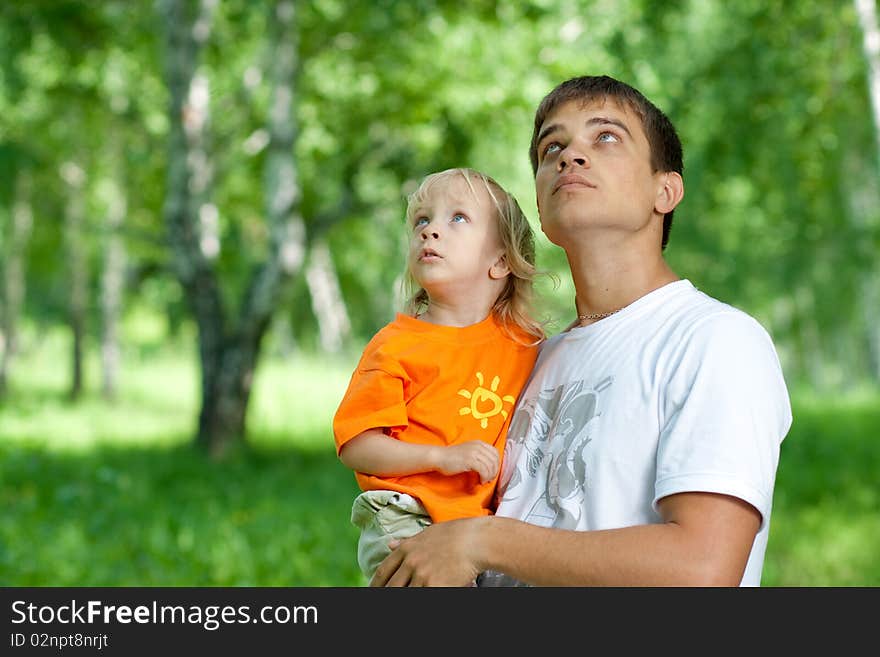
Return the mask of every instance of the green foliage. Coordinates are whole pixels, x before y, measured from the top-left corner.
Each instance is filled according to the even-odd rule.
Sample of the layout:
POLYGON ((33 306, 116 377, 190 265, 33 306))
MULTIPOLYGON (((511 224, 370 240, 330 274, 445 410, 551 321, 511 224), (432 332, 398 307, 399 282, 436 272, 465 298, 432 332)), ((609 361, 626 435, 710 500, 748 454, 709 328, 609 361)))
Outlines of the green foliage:
MULTIPOLYGON (((559 80, 586 73, 608 73, 635 84, 672 117, 684 139, 686 196, 678 211, 667 256, 676 270, 704 290, 757 316, 776 338, 787 374, 830 390, 879 376, 880 354, 864 355, 876 332, 869 307, 876 306, 877 249, 880 244, 880 190, 860 28, 849 0, 821 3, 684 1, 674 2, 568 0, 347 3, 327 0, 295 4, 299 58, 295 95, 297 140, 293 151, 309 240, 328 240, 353 329, 352 344, 361 346, 394 312, 394 285, 403 261, 401 230, 405 194, 428 171, 464 164, 486 170, 514 193, 539 232, 532 177, 526 154, 535 105, 559 80)), ((71 193, 58 174, 64 162, 75 162, 85 171, 91 278, 99 276, 107 201, 100 191, 112 179, 125 190, 128 209, 124 228, 131 269, 126 303, 169 314, 175 327, 183 315, 169 276, 162 214, 167 127, 161 16, 152 2, 5 2, 0 14, 0 36, 8 46, 0 56, 0 172, 0 224, 8 222, 16 172, 31 172, 35 227, 28 251, 27 317, 50 324, 63 321, 67 294, 60 221, 71 193), (163 279, 168 298, 144 294, 147 279, 163 279)), ((201 66, 211 93, 209 154, 214 168, 212 199, 218 209, 222 246, 218 262, 225 297, 234 307, 255 263, 263 258, 267 244, 262 177, 264 134, 268 109, 272 2, 218 2, 201 66)), ((573 315, 565 256, 538 232, 538 264, 560 276, 560 288, 542 287, 543 305, 561 329, 573 315)), ((315 344, 318 327, 302 276, 281 307, 301 344, 315 344)))

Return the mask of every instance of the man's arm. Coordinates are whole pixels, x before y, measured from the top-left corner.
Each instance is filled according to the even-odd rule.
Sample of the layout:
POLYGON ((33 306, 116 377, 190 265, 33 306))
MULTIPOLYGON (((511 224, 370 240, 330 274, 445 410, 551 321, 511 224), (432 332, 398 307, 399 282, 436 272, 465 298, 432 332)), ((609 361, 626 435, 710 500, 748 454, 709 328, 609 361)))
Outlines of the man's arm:
POLYGON ((482 482, 490 481, 498 472, 500 461, 496 448, 482 441, 475 440, 451 446, 428 445, 408 443, 388 436, 381 429, 370 429, 356 436, 342 446, 339 457, 346 466, 356 471, 379 476, 401 476, 433 471, 448 475, 469 471, 478 472, 482 482))
POLYGON ((761 518, 756 508, 737 498, 711 493, 680 493, 663 498, 658 504, 663 523, 608 530, 579 531, 544 528, 510 518, 491 516, 438 523, 400 544, 378 568, 371 582, 371 586, 467 586, 483 570, 496 570, 527 583, 544 586, 739 586, 761 518))

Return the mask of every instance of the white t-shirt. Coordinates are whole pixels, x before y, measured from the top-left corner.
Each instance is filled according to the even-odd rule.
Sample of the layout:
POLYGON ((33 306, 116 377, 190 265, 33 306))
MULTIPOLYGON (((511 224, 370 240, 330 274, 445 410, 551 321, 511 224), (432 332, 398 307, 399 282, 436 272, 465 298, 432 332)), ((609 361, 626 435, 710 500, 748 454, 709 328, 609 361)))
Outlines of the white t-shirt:
MULTIPOLYGON (((760 512, 762 519, 741 584, 745 586, 760 586, 780 445, 792 422, 789 398, 776 351, 767 332, 748 315, 697 290, 688 280, 677 281, 651 292, 618 313, 586 327, 575 328, 546 341, 511 421, 498 489, 498 515, 512 517, 543 526, 580 530, 597 530, 660 522, 657 500, 674 493, 703 491, 730 495, 745 500, 760 512)), ((515 584, 511 579, 487 572, 480 585, 515 584)))

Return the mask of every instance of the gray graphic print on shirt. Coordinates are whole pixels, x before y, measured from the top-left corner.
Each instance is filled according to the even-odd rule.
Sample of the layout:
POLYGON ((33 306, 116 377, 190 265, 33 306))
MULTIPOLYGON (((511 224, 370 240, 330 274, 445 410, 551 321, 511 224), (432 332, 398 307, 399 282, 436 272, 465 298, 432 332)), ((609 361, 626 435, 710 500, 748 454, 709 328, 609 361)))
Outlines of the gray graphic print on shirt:
POLYGON ((600 415, 599 408, 600 393, 612 385, 613 377, 606 377, 593 388, 582 380, 541 391, 537 397, 524 400, 512 419, 507 439, 507 447, 499 485, 500 500, 509 502, 519 498, 522 485, 527 479, 537 479, 544 491, 533 503, 522 519, 539 525, 570 529, 577 528, 582 512, 587 481, 585 449, 592 439, 592 420, 600 415))
MULTIPOLYGON (((600 394, 613 383, 613 377, 606 377, 593 388, 582 380, 542 391, 539 396, 522 400, 511 422, 497 493, 501 502, 514 503, 531 486, 523 486, 530 480, 539 481, 538 489, 543 491, 520 519, 544 526, 575 529, 581 516, 587 483, 585 449, 592 439, 592 420, 600 415, 600 394)), ((477 583, 482 587, 528 586, 522 582, 502 573, 490 570, 481 574, 477 583)))

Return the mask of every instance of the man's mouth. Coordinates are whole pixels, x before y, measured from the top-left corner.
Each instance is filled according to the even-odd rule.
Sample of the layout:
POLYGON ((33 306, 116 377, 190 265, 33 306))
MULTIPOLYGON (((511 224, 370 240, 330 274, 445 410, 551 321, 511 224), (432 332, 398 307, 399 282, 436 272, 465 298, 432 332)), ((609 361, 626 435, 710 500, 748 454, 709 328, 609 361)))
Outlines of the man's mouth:
POLYGON ((553 194, 554 194, 561 189, 566 188, 582 187, 595 188, 594 184, 585 179, 580 176, 572 174, 568 174, 560 177, 556 182, 553 189, 553 194))

